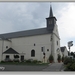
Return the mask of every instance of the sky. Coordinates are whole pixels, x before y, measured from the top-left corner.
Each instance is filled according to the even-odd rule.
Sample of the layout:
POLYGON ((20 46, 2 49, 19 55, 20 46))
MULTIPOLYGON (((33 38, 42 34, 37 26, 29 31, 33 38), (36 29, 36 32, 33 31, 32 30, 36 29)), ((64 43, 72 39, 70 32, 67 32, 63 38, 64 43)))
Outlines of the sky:
MULTIPOLYGON (((0 34, 14 32, 26 30, 28 30, 40 28, 46 27, 46 19, 49 15, 50 9, 50 2, 0 2, 0 34)), ((71 51, 75 52, 75 2, 51 2, 52 7, 53 11, 53 15, 57 18, 57 22, 59 34, 61 40, 60 41, 60 46, 66 46, 68 50, 68 44, 66 44, 70 41, 73 41, 73 46, 71 47, 71 51)))

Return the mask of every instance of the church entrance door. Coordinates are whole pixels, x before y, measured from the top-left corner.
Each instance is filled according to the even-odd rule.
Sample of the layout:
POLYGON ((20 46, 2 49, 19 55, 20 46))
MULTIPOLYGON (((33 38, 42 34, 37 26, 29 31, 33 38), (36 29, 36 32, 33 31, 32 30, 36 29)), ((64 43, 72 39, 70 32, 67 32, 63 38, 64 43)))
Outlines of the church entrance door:
POLYGON ((24 61, 24 55, 21 55, 21 61, 24 61))

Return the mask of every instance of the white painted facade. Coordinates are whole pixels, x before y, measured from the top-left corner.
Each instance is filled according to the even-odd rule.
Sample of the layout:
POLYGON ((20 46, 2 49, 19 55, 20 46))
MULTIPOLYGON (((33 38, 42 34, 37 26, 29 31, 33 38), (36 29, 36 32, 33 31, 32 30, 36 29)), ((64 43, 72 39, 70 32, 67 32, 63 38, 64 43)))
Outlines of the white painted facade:
POLYGON ((1 54, 7 50, 7 49, 12 48, 19 53, 18 55, 20 56, 19 60, 21 60, 21 56, 23 55, 24 56, 24 60, 27 59, 31 59, 40 61, 44 62, 43 58, 44 56, 41 48, 43 47, 45 52, 45 62, 48 62, 48 57, 49 59, 50 54, 52 54, 54 58, 54 62, 57 62, 57 57, 59 53, 62 57, 62 54, 60 48, 60 37, 59 36, 57 24, 54 22, 56 22, 56 18, 54 17, 52 12, 52 8, 50 7, 51 10, 50 11, 51 14, 50 14, 49 18, 45 18, 47 19, 47 29, 50 29, 50 26, 54 27, 51 29, 53 29, 52 32, 45 34, 35 35, 29 36, 25 36, 21 37, 13 38, 6 40, 1 40, 0 38, 0 61, 5 60, 6 56, 7 55, 11 56, 10 57, 10 59, 14 60, 14 54, 3 54, 1 54), (31 51, 34 50, 35 50, 35 55, 33 58, 31 55, 31 51), (8 48, 5 47, 8 46, 8 48))
MULTIPOLYGON (((11 39, 12 42, 7 41, 3 40, 1 41, 0 42, 1 45, 3 41, 4 41, 3 52, 6 50, 7 50, 6 47, 7 46, 10 48, 11 47, 15 50, 21 54, 19 55, 23 54, 25 59, 32 59, 43 60, 43 52, 41 51, 41 47, 45 47, 46 59, 47 60, 51 52, 51 47, 50 36, 52 35, 49 34, 45 34, 47 35, 40 35, 36 36, 24 37, 15 38, 11 39), (35 57, 31 57, 31 50, 34 49, 35 51, 35 57), (49 51, 46 50, 49 49, 49 51), (35 47, 34 45, 35 43, 35 47)), ((3 54, 3 61, 5 59, 5 55, 7 54, 3 54)), ((0 53, 3 53, 2 52, 2 46, 0 45, 1 46, 0 49, 1 52, 0 53)), ((10 58, 13 59, 13 55, 10 55, 10 58)), ((9 55, 8 53, 7 55, 9 55)), ((1 55, 1 54, 0 54, 0 55, 1 55)))
POLYGON ((12 48, 13 48, 19 52, 20 53, 25 53, 24 57, 25 55, 25 59, 33 59, 42 60, 43 58, 43 52, 41 51, 41 47, 45 47, 45 51, 47 59, 49 56, 51 48, 50 50, 51 46, 50 48, 50 34, 45 34, 47 35, 41 35, 28 37, 16 38, 12 39, 12 48), (31 50, 35 49, 33 50, 35 50, 35 57, 31 57, 31 50), (49 52, 47 52, 47 49, 49 49, 49 52), (35 43, 35 47, 34 45, 35 43))
MULTIPOLYGON (((60 41, 57 30, 57 26, 55 26, 53 33, 54 34, 49 34, 40 35, 25 37, 21 37, 9 39, 12 41, 2 40, 0 40, 0 47, 1 45, 0 49, 0 53, 2 53, 3 52, 7 50, 7 49, 11 47, 12 48, 18 52, 19 54, 20 52, 19 56, 21 56, 23 54, 24 55, 24 59, 32 59, 36 60, 43 61, 43 56, 44 56, 42 51, 41 48, 42 47, 46 48, 45 49, 45 55, 46 53, 45 57, 46 55, 45 60, 45 62, 47 62, 49 57, 51 53, 51 49, 52 49, 52 53, 54 57, 54 62, 57 62, 57 52, 56 54, 58 47, 60 50, 60 41), (35 57, 31 57, 31 50, 35 49, 33 50, 35 50, 35 57), (3 44, 3 51, 2 50, 2 42, 3 44), (52 35, 52 42, 51 39, 51 35, 52 35), (58 40, 58 44, 57 46, 57 42, 58 40), (5 47, 8 46, 8 48, 5 47), (46 50, 49 49, 49 51, 46 50), (35 43, 35 47, 34 45, 35 43)), ((4 60, 6 55, 10 55, 10 59, 14 60, 12 59, 14 59, 14 55, 12 54, 3 54, 3 58, 1 54, 0 54, 0 58, 1 56, 3 61, 4 60)), ((1 57, 0 60, 1 62, 1 57)))

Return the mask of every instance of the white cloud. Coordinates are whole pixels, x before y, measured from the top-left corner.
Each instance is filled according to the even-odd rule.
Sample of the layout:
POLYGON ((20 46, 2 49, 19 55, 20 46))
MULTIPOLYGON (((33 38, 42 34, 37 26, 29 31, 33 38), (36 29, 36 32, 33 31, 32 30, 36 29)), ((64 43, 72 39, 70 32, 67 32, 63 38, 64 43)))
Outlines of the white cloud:
MULTIPOLYGON (((58 23, 60 38, 61 36, 61 44, 62 46, 65 45, 67 46, 67 42, 71 40, 73 41, 75 40, 71 38, 75 38, 75 3, 69 3, 68 5, 64 7, 59 11, 58 10, 58 14, 60 14, 60 18, 59 16, 58 20, 57 24, 58 23)), ((75 46, 73 46, 72 49, 72 51, 75 51, 75 46)), ((75 42, 74 41, 74 43, 75 43, 75 42)))
MULTIPOLYGON (((32 29, 40 28, 42 27, 46 27, 46 21, 45 17, 46 19, 49 15, 49 3, 44 3, 46 2, 40 3, 41 2, 35 3, 29 3, 31 2, 27 3, 26 2, 24 3, 25 2, 21 3, 23 2, 19 3, 19 2, 17 3, 13 2, 15 3, 11 2, 13 3, 7 2, 9 3, 0 3, 0 33, 5 33, 6 31, 6 33, 14 31, 14 32, 17 31, 32 29)), ((53 14, 59 17, 55 17, 57 18, 57 22, 59 31, 59 34, 61 39, 60 43, 62 46, 66 45, 67 47, 67 42, 71 40, 74 41, 72 38, 75 38, 75 33, 74 35, 75 29, 75 3, 60 3, 56 2, 58 3, 54 3, 52 7, 53 9, 53 14)), ((75 51, 75 46, 74 47, 73 45, 72 50, 75 51)))
POLYGON ((75 5, 72 4, 70 4, 65 8, 62 9, 61 12, 59 12, 61 14, 61 17, 58 20, 59 22, 58 25, 59 25, 59 28, 61 32, 63 34, 61 35, 62 37, 69 37, 70 38, 70 37, 75 37, 74 31, 75 32, 75 15, 74 15, 75 14, 75 10, 74 9, 75 9, 75 5), (63 33, 64 33, 64 34, 63 33), (62 35, 63 35, 63 36, 62 35))

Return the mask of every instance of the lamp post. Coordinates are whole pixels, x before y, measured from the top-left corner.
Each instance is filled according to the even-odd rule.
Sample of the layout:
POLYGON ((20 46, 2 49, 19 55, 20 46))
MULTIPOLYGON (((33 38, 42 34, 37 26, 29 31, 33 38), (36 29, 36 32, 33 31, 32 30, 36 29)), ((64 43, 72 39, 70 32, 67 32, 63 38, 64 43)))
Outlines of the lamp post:
POLYGON ((69 41, 68 43, 69 53, 69 57, 70 55, 70 47, 73 46, 73 41, 69 41))

